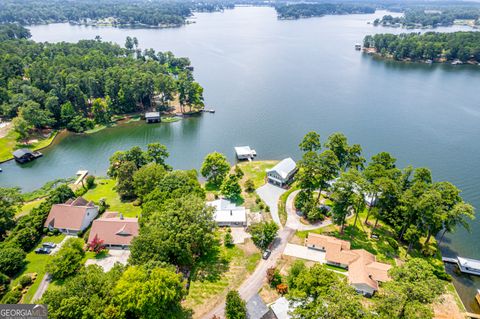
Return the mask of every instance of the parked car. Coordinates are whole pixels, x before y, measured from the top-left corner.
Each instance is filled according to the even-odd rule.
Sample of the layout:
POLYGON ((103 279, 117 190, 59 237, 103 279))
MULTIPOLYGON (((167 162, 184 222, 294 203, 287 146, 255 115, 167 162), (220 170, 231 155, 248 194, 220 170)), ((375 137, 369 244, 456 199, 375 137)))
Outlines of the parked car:
POLYGON ((50 254, 51 250, 50 248, 44 247, 40 247, 42 248, 37 248, 35 251, 36 254, 50 254))
POLYGON ((56 247, 56 244, 51 242, 45 242, 47 243, 43 243, 42 246, 47 248, 51 248, 52 249, 56 247))
POLYGON ((270 249, 266 249, 262 256, 262 257, 264 260, 268 259, 271 254, 271 250, 270 249))

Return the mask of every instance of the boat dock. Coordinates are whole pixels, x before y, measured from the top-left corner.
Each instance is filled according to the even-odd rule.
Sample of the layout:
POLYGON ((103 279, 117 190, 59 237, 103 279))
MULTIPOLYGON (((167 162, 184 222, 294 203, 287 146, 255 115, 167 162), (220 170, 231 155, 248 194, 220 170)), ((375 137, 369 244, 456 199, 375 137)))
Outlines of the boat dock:
POLYGON ((450 257, 442 257, 442 262, 457 264, 461 272, 464 273, 480 276, 480 260, 476 260, 474 259, 461 257, 457 256, 456 258, 450 257))
POLYGON ((211 114, 215 113, 215 110, 213 109, 203 109, 203 112, 206 113, 213 113, 211 114))
POLYGON ((78 170, 76 174, 78 177, 74 184, 75 185, 79 185, 88 174, 88 170, 78 170))
POLYGON ((257 154, 255 150, 250 148, 250 146, 241 146, 233 148, 235 149, 236 156, 238 160, 245 160, 252 161, 257 154))

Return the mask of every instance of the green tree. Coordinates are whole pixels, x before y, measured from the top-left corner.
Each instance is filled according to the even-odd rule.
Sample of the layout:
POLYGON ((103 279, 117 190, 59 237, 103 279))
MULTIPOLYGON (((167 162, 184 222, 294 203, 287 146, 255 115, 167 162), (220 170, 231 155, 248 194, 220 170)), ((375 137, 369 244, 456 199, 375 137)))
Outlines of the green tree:
POLYGON ((19 188, 6 188, 0 187, 0 240, 4 236, 9 229, 15 225, 14 217, 19 208, 22 204, 22 199, 19 188))
POLYGON ((134 175, 137 171, 137 167, 136 167, 134 162, 130 161, 125 161, 120 164, 117 171, 117 179, 116 190, 122 198, 130 198, 134 197, 135 193, 134 182, 134 175))
POLYGON ((18 135, 17 140, 21 141, 25 143, 29 140, 28 139, 30 132, 33 128, 26 120, 21 117, 17 117, 12 120, 13 127, 15 131, 18 135))
POLYGON ((230 169, 230 165, 226 158, 223 154, 216 152, 207 155, 204 160, 202 164, 201 171, 202 176, 206 178, 208 182, 215 186, 219 187, 224 180, 230 169))
POLYGON ((149 161, 154 162, 157 164, 164 166, 164 168, 169 169, 171 168, 165 163, 166 159, 170 156, 165 145, 158 143, 151 143, 146 146, 148 147, 147 148, 146 155, 149 161))
POLYGON ((92 113, 96 123, 101 124, 109 124, 111 121, 111 115, 109 106, 108 102, 104 99, 100 98, 97 98, 93 100, 92 105, 92 113))
POLYGON ((19 117, 23 118, 28 124, 38 129, 48 126, 53 124, 52 114, 47 110, 43 110, 38 103, 30 100, 25 102, 19 110, 19 117))
POLYGON ((302 141, 299 145, 300 150, 304 152, 318 152, 321 148, 320 136, 317 132, 313 131, 311 131, 305 135, 302 141))
POLYGON ((148 214, 148 218, 143 219, 139 235, 132 241, 131 254, 130 260, 134 264, 141 264, 151 261, 168 262, 175 265, 190 266, 194 264, 197 260, 219 244, 215 237, 214 233, 216 225, 213 219, 213 213, 211 208, 207 208, 203 199, 191 195, 178 198, 170 199, 163 203, 160 207, 157 204, 153 211, 148 214))
POLYGON ((125 313, 127 317, 140 318, 157 318, 160 316, 167 318, 183 318, 183 313, 181 303, 182 299, 186 296, 186 293, 182 279, 181 274, 177 274, 172 270, 161 268, 155 268, 150 270, 140 266, 133 266, 126 269, 118 281, 114 291, 114 303, 125 313))
POLYGON ((133 186, 135 195, 142 199, 156 188, 161 183, 162 179, 166 173, 164 166, 156 163, 151 163, 142 167, 133 173, 133 186))
POLYGON ((58 280, 64 279, 75 274, 81 267, 83 258, 85 254, 83 247, 83 240, 79 238, 69 238, 63 245, 60 249, 51 259, 46 266, 46 271, 51 275, 53 279, 58 280))
POLYGON ((242 300, 237 290, 231 290, 227 293, 226 300, 225 311, 225 315, 227 319, 247 319, 247 313, 246 304, 244 300, 242 300))
POLYGON ((234 175, 230 174, 224 181, 221 186, 220 190, 222 195, 223 195, 228 199, 235 202, 239 201, 241 198, 241 194, 242 190, 241 187, 238 182, 238 178, 237 175, 234 175))
POLYGON ((61 111, 60 116, 62 124, 66 127, 73 119, 76 115, 75 109, 70 101, 67 101, 67 102, 61 105, 61 111))
POLYGON ((253 180, 252 179, 248 179, 245 183, 244 188, 245 186, 245 191, 249 193, 253 193, 255 190, 255 185, 253 180))
POLYGON ((274 240, 276 238, 279 227, 275 222, 271 221, 266 222, 265 221, 253 224, 249 227, 249 231, 252 236, 252 240, 256 246, 263 250, 267 249, 268 247, 274 240))
POLYGON ((8 276, 12 277, 18 273, 22 269, 25 264, 25 260, 26 254, 22 249, 12 246, 6 245, 8 244, 3 244, 0 248, 0 268, 4 274, 8 275, 8 276))
POLYGON ((336 156, 338 160, 338 164, 341 169, 345 170, 349 155, 349 147, 348 143, 347 138, 344 134, 336 132, 329 136, 327 142, 325 143, 325 147, 332 151, 336 156))

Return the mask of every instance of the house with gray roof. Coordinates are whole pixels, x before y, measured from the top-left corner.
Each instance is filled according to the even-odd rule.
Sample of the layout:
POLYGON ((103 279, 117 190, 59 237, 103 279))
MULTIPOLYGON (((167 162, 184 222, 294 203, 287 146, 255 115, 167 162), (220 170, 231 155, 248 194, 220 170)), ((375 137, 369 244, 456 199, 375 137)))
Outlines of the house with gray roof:
POLYGON ((292 181, 294 176, 298 169, 295 162, 292 158, 286 158, 280 162, 271 169, 267 170, 267 181, 272 184, 282 187, 289 185, 292 181))
POLYGON ((254 296, 247 301, 246 305, 248 317, 250 319, 277 319, 277 318, 272 310, 266 305, 258 294, 255 294, 254 296))

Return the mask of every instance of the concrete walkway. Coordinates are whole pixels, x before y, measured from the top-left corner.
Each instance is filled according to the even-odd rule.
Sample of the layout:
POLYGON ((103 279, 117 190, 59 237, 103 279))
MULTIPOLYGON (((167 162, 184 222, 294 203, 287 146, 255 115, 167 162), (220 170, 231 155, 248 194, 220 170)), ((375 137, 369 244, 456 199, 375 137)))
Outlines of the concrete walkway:
POLYGON ((284 255, 303 259, 307 260, 321 263, 325 263, 325 252, 319 250, 311 249, 305 246, 301 245, 294 244, 288 243, 285 248, 284 252, 283 253, 284 255))
POLYGON ((286 192, 286 190, 268 183, 267 183, 256 190, 257 193, 264 202, 268 205, 270 209, 270 213, 274 222, 278 224, 281 230, 283 228, 278 213, 278 202, 282 194, 286 192))

